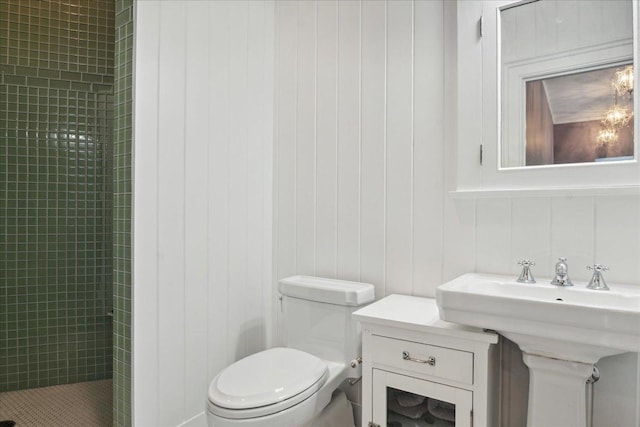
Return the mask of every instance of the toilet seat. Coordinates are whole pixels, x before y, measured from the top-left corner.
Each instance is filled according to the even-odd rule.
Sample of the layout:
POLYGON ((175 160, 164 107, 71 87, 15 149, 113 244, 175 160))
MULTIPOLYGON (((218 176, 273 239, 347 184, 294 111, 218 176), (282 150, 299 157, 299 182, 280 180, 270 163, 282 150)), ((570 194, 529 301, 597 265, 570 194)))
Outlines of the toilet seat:
POLYGON ((209 410, 220 417, 238 419, 261 417, 287 409, 305 400, 320 389, 328 377, 328 368, 326 362, 308 353, 291 348, 274 348, 254 354, 234 363, 219 373, 210 384, 208 397, 209 401, 209 410))

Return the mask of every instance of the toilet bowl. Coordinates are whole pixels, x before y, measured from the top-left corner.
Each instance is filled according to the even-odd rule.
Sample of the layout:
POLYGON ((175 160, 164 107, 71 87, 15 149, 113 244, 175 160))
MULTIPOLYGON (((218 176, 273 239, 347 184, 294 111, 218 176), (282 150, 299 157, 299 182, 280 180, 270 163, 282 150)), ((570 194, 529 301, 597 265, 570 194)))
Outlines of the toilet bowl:
POLYGON ((348 378, 357 378, 362 374, 359 366, 352 367, 350 362, 360 355, 360 326, 351 319, 351 313, 361 306, 373 300, 373 286, 367 284, 300 276, 280 280, 279 289, 283 297, 283 334, 286 347, 278 347, 258 352, 234 363, 221 371, 210 383, 207 402, 207 418, 209 427, 345 427, 354 425, 351 408, 344 395, 336 389, 348 378))

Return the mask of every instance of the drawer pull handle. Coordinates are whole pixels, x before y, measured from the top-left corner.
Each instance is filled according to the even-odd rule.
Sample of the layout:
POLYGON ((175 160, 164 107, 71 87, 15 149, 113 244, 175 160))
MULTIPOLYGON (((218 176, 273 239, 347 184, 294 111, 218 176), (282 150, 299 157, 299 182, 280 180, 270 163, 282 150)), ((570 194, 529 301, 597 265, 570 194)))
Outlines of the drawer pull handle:
POLYGON ((403 360, 405 360, 410 361, 418 363, 427 364, 431 366, 435 366, 436 364, 436 360, 435 358, 431 356, 426 359, 426 360, 414 358, 411 357, 409 352, 405 351, 404 350, 402 354, 403 360))

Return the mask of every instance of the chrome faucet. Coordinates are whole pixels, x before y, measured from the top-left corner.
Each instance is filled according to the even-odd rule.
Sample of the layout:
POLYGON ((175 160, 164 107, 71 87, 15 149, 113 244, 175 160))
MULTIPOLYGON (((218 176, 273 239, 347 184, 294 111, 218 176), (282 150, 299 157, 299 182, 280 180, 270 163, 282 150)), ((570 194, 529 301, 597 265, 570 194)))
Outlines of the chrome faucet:
POLYGON ((517 263, 523 267, 519 277, 518 276, 517 282, 524 283, 536 283, 536 282, 531 272, 530 266, 535 266, 535 262, 531 260, 525 259, 517 263))
POLYGON ((602 274, 602 272, 608 271, 610 269, 606 266, 598 264, 594 264, 593 266, 587 266, 587 269, 593 271, 593 275, 587 287, 588 289, 601 290, 610 290, 606 283, 602 274))
POLYGON ((568 270, 567 259, 564 257, 560 257, 558 262, 556 263, 555 270, 555 276, 551 283, 552 285, 561 286, 574 286, 570 279, 568 274, 568 270))

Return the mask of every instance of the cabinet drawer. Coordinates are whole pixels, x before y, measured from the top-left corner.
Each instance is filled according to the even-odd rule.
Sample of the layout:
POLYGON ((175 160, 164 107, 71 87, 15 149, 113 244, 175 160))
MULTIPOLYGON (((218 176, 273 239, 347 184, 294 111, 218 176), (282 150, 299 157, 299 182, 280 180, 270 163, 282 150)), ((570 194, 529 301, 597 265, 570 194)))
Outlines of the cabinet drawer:
POLYGON ((405 370, 467 384, 473 384, 473 353, 414 342, 372 335, 372 362, 399 368, 405 370))

